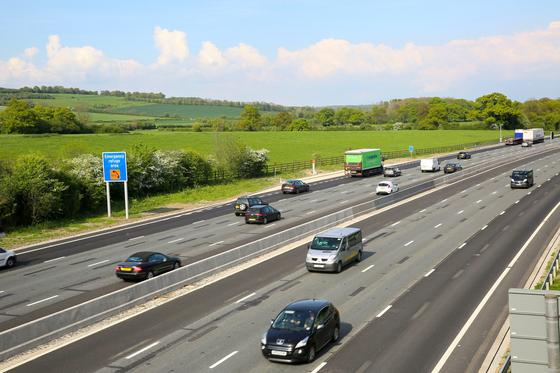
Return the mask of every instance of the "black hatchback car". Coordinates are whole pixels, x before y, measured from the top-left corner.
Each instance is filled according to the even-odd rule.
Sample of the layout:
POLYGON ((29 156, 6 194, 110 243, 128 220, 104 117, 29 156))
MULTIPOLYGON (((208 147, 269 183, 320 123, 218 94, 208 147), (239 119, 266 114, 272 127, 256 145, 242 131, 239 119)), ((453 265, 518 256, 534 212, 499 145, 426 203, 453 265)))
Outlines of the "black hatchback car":
POLYGON ((181 262, 179 258, 170 256, 156 252, 138 252, 128 257, 125 261, 118 264, 115 269, 116 276, 126 281, 135 280, 140 280, 149 279, 155 276, 178 268, 181 266, 181 262))
POLYGON ((453 173, 462 170, 462 166, 460 164, 456 163, 447 163, 444 168, 444 172, 445 174, 449 173, 453 173))
POLYGON ((245 217, 245 221, 247 224, 252 223, 260 223, 267 224, 268 222, 281 219, 281 213, 277 210, 271 206, 267 205, 256 205, 258 206, 253 206, 249 208, 246 212, 245 217))
POLYGON ((236 201, 234 206, 235 210, 235 215, 237 216, 241 216, 245 215, 247 209, 253 206, 260 205, 267 205, 269 204, 261 199, 262 198, 256 197, 239 197, 236 201))
POLYGON ((462 151, 458 153, 457 158, 458 159, 471 159, 471 154, 467 152, 463 151, 462 151))
POLYGON ((301 192, 309 192, 310 190, 310 186, 301 180, 287 180, 281 185, 281 190, 283 194, 289 193, 293 193, 297 194, 301 192))
POLYGON ((263 335, 261 341, 261 349, 263 356, 272 361, 291 362, 311 362, 316 358, 316 353, 330 342, 336 342, 340 335, 340 317, 339 312, 333 304, 326 300, 317 300, 313 299, 297 301, 286 306, 272 322, 270 328, 263 335))

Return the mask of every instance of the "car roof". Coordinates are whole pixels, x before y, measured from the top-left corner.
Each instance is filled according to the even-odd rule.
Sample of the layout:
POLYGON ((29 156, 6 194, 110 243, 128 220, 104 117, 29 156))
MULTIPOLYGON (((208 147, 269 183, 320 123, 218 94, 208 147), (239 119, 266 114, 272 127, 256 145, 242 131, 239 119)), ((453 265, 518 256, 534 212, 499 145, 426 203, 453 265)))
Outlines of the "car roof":
POLYGON ((515 169, 511 172, 521 172, 523 173, 530 172, 534 171, 531 169, 515 169))
POLYGON ((284 182, 289 183, 299 181, 303 181, 299 179, 289 179, 284 182))
POLYGON ((363 148, 365 149, 358 149, 346 151, 345 154, 352 155, 362 154, 362 153, 366 152, 379 151, 380 149, 374 148, 370 149, 367 149, 363 148))
POLYGON ((304 300, 299 300, 292 303, 285 307, 286 310, 293 310, 295 311, 300 310, 305 311, 309 310, 317 312, 321 310, 322 308, 330 303, 329 301, 321 299, 302 299, 304 300))
POLYGON ((148 258, 150 255, 155 254, 161 254, 156 252, 150 251, 144 251, 142 252, 138 252, 128 256, 129 257, 139 257, 143 259, 143 260, 148 258))
POLYGON ((333 228, 315 235, 317 236, 324 237, 341 238, 357 232, 361 230, 358 228, 348 227, 344 228, 340 228, 336 227, 338 228, 333 228))
POLYGON ((266 207, 269 205, 254 205, 249 208, 251 209, 257 209, 266 207))
POLYGON ((394 183, 392 181, 388 181, 388 180, 386 181, 381 181, 377 184, 379 185, 388 184, 390 185, 394 183))

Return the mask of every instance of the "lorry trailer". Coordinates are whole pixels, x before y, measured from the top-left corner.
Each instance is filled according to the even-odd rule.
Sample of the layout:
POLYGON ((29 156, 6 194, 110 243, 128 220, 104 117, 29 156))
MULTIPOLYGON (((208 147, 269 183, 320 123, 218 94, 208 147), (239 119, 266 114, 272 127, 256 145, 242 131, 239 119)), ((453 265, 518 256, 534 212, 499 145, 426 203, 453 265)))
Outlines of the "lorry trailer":
POLYGON ((344 169, 346 174, 352 176, 368 176, 376 174, 383 174, 383 166, 381 153, 380 149, 358 149, 345 152, 345 165, 344 169))

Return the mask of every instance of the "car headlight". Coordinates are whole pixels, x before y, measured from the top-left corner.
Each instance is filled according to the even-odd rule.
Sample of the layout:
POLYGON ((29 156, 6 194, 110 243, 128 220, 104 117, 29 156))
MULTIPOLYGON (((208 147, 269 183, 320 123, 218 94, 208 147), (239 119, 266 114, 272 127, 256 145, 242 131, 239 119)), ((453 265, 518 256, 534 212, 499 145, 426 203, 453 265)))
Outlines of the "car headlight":
POLYGON ((267 332, 265 332, 262 337, 261 340, 261 344, 266 345, 267 332))
POLYGON ((330 257, 329 255, 328 261, 330 262, 335 260, 336 259, 336 255, 331 255, 330 257))
POLYGON ((523 179, 523 182, 527 182, 527 179, 523 179))
POLYGON ((308 341, 309 337, 305 337, 305 338, 301 340, 301 341, 297 343, 295 347, 296 349, 299 348, 305 347, 308 341))
POLYGON ((512 177, 511 182, 515 182, 515 181, 512 177))

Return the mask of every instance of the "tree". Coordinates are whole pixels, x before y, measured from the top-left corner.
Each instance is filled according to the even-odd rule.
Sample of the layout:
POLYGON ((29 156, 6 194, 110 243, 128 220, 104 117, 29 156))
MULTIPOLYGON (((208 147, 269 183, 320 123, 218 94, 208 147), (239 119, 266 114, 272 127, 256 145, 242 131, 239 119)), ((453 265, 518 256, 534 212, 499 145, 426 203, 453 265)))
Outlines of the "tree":
POLYGON ((238 125, 239 129, 250 131, 256 131, 260 129, 262 125, 261 120, 261 115, 257 107, 253 105, 245 105, 240 115, 240 120, 238 125))
POLYGON ((10 101, 4 111, 0 112, 0 128, 2 133, 16 133, 27 134, 47 132, 48 131, 47 127, 40 119, 27 102, 13 98, 10 101))
POLYGON ((287 128, 287 130, 292 131, 303 131, 312 129, 310 124, 307 120, 303 118, 299 118, 292 121, 292 122, 287 128))
POLYGON ((321 125, 326 127, 331 126, 335 124, 335 113, 334 109, 330 108, 323 108, 315 114, 315 118, 319 123, 321 125))
POLYGON ((289 112, 281 112, 277 114, 272 118, 272 125, 277 128, 283 130, 287 128, 293 120, 293 115, 289 112))
POLYGON ((503 125, 503 128, 510 130, 518 128, 523 128, 523 121, 521 109, 519 102, 513 102, 504 95, 500 93, 492 93, 480 97, 475 100, 476 104, 478 119, 482 120, 486 123, 494 123, 497 125, 503 125))
POLYGON ((387 107, 384 103, 379 105, 374 105, 371 110, 370 117, 370 119, 371 123, 376 124, 382 124, 387 122, 388 120, 387 111, 387 107))

